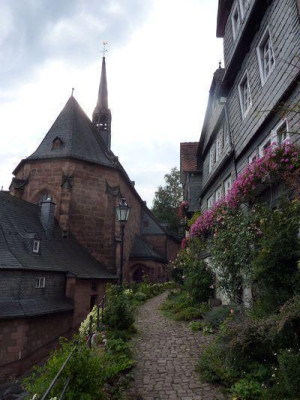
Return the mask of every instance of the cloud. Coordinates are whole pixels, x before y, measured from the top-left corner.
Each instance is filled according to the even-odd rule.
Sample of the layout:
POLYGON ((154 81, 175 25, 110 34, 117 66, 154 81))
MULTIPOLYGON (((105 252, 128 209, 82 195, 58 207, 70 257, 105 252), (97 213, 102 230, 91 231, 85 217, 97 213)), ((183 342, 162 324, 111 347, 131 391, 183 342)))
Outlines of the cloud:
POLYGON ((52 60, 62 59, 80 66, 85 65, 94 60, 103 39, 113 43, 116 48, 125 42, 138 24, 142 23, 151 5, 151 1, 129 0, 30 0, 23 1, 15 0, 1 0, 0 7, 0 82, 2 88, 15 86, 25 78, 33 75, 36 69, 42 65, 52 60))

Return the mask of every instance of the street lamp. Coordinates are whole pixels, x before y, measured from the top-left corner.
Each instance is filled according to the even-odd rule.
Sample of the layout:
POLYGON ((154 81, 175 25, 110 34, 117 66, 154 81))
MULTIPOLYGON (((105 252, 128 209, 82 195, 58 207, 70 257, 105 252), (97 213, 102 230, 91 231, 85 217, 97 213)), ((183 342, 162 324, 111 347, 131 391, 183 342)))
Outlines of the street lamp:
POLYGON ((119 279, 119 283, 120 287, 122 287, 123 281, 123 251, 124 233, 124 229, 129 216, 130 211, 130 207, 127 204, 124 197, 122 197, 120 203, 116 208, 116 213, 117 219, 120 223, 120 240, 121 238, 120 246, 121 244, 120 251, 120 264, 119 279))

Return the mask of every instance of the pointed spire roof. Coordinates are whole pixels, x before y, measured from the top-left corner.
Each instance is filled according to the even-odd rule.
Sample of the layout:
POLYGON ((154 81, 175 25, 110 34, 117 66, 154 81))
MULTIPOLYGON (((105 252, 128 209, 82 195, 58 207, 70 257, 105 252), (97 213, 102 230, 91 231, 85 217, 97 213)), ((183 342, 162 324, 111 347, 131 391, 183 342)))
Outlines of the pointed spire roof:
POLYGON ((72 94, 65 106, 37 149, 28 159, 60 158, 65 157, 75 158, 100 164, 102 165, 113 166, 111 154, 108 154, 103 139, 99 136, 98 131, 81 108, 72 94))
POLYGON ((98 98, 97 102, 96 109, 100 110, 103 109, 108 109, 108 92, 107 85, 106 68, 106 64, 105 57, 102 58, 102 63, 101 76, 98 94, 98 98))

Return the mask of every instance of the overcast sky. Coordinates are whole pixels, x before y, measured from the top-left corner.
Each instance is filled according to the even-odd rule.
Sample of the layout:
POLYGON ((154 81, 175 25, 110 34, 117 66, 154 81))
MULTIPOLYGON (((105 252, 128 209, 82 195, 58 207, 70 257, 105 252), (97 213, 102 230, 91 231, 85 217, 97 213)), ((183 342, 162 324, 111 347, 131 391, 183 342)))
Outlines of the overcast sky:
POLYGON ((102 41, 108 41, 108 52, 106 56, 109 98, 109 103, 112 113, 112 149, 119 158, 132 180, 136 180, 136 187, 141 196, 151 206, 155 190, 164 182, 163 176, 175 166, 179 167, 179 144, 184 141, 198 141, 213 73, 222 57, 222 43, 215 35, 216 28, 217 0, 0 0, 0 186, 7 190, 12 177, 11 173, 21 159, 33 153, 49 129, 71 94, 71 87, 75 88, 74 96, 90 118, 95 105, 100 77, 102 41))

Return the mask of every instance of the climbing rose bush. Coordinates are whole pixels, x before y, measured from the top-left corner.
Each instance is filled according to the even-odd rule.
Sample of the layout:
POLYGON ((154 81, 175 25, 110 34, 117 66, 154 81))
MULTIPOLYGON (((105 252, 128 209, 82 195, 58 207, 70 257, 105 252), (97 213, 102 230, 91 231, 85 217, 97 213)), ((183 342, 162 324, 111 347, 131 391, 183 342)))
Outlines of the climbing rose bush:
POLYGON ((225 223, 222 219, 222 215, 226 214, 226 209, 236 209, 245 201, 254 199, 261 184, 263 184, 267 181, 273 181, 282 176, 290 175, 299 170, 300 164, 300 151, 298 146, 291 144, 286 141, 277 147, 274 143, 267 148, 263 157, 255 161, 246 168, 237 178, 227 196, 215 203, 211 209, 205 211, 195 222, 192 226, 190 231, 191 237, 208 235, 213 231, 216 225, 225 223))

